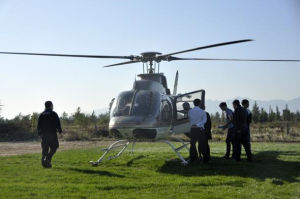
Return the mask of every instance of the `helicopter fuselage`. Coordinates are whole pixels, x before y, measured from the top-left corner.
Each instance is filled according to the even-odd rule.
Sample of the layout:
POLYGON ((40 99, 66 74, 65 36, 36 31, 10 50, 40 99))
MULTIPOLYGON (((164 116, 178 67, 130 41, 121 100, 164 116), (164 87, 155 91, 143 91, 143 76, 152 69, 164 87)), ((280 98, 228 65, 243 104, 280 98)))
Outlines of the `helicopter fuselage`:
MULTIPOLYGON (((142 74, 138 76, 142 79, 134 82, 132 90, 122 92, 112 101, 110 109, 110 115, 109 130, 111 134, 117 137, 122 137, 127 139, 150 140, 148 139, 155 140, 164 138, 172 134, 177 134, 189 132, 190 127, 187 116, 187 111, 183 110, 179 110, 178 106, 185 102, 192 103, 191 95, 170 95, 165 76, 161 73, 154 73, 152 74, 142 74), (182 101, 182 96, 188 96, 187 100, 182 101)), ((201 90, 193 93, 205 92, 201 90)), ((200 98, 204 100, 204 96, 200 98)))
POLYGON ((116 136, 123 137, 129 139, 157 139, 163 137, 165 137, 171 133, 171 127, 173 116, 172 109, 173 111, 173 103, 172 98, 169 94, 169 91, 166 85, 166 80, 164 75, 155 73, 155 74, 140 74, 141 80, 134 81, 133 90, 121 92, 115 100, 114 100, 110 109, 110 117, 109 128, 110 132, 116 136), (168 104, 168 109, 164 109, 163 104, 168 104))

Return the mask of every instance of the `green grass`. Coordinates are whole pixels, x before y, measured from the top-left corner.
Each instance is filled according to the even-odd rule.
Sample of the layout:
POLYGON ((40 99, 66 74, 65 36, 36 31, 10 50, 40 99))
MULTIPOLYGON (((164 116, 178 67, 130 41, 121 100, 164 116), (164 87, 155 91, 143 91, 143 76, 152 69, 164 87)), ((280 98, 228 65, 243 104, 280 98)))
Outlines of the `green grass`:
POLYGON ((0 198, 129 198, 247 198, 300 198, 300 144, 258 143, 253 143, 254 162, 250 163, 246 161, 238 162, 222 159, 225 147, 225 143, 211 143, 212 161, 207 164, 196 162, 186 167, 181 166, 180 162, 168 146, 162 143, 138 143, 136 147, 135 155, 130 155, 127 150, 121 158, 106 162, 97 167, 90 167, 88 160, 96 160, 101 152, 98 148, 64 151, 60 151, 53 157, 53 169, 43 169, 40 164, 40 154, 33 154, 0 158, 0 198))

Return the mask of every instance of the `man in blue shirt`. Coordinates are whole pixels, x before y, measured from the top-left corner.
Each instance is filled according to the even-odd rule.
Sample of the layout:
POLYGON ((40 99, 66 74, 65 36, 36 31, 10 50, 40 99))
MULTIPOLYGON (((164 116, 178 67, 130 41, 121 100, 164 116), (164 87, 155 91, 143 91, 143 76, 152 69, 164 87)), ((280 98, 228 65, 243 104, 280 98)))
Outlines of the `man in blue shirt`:
POLYGON ((204 126, 207 121, 207 116, 205 111, 199 107, 201 103, 201 99, 196 99, 192 102, 194 103, 194 108, 189 110, 188 115, 189 120, 191 127, 191 131, 190 137, 191 135, 190 146, 190 160, 188 161, 195 161, 200 156, 201 157, 202 156, 203 157, 203 161, 206 162, 209 160, 208 149, 208 141, 207 136, 205 132, 205 126, 204 126), (198 148, 199 156, 198 155, 196 147, 196 142, 198 142, 198 148))
MULTIPOLYGON (((231 109, 227 108, 227 106, 226 102, 221 102, 219 105, 220 109, 224 112, 226 117, 226 121, 225 125, 219 126, 219 128, 224 129, 222 130, 228 129, 227 135, 226 138, 226 153, 224 156, 225 159, 229 159, 230 157, 231 146, 234 147, 234 138, 235 134, 233 120, 233 112, 231 109)), ((232 154, 232 157, 234 157, 234 151, 232 154)))

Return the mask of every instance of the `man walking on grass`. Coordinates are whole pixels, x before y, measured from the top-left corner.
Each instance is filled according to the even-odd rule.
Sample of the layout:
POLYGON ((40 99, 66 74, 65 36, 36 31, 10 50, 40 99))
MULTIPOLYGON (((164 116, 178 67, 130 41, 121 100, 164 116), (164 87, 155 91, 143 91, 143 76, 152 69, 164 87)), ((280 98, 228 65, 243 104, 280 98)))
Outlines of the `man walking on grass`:
POLYGON ((46 168, 50 168, 52 167, 51 162, 51 160, 56 151, 59 146, 58 138, 57 136, 57 132, 62 133, 62 130, 59 118, 56 112, 53 111, 53 105, 51 101, 46 101, 45 104, 45 111, 40 114, 38 121, 38 127, 37 125, 38 134, 42 139, 41 145, 42 147, 42 157, 41 162, 43 167, 46 168))

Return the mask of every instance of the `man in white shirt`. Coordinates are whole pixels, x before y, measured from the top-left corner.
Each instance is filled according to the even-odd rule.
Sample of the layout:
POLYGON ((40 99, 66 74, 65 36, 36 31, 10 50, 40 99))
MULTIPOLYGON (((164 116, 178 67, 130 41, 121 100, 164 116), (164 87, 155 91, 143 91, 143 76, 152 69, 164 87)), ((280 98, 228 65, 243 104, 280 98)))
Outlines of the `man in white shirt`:
POLYGON ((201 156, 203 157, 203 161, 206 162, 209 160, 208 151, 208 140, 205 131, 204 126, 207 120, 206 112, 199 107, 201 103, 200 99, 195 99, 193 102, 195 107, 193 109, 189 110, 188 115, 191 127, 191 131, 190 150, 190 161, 194 161, 198 159, 198 157, 201 156), (199 156, 197 152, 196 145, 197 140, 198 142, 198 148, 199 156))

